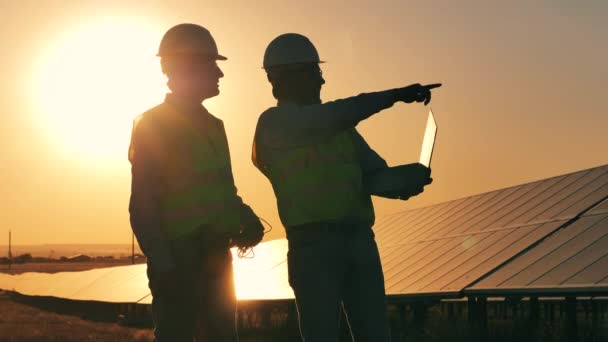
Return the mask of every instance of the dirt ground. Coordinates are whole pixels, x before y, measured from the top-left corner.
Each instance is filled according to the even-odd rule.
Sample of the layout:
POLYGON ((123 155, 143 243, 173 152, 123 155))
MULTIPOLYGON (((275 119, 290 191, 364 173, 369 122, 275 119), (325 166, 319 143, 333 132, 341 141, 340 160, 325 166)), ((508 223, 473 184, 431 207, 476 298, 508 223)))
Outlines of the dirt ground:
POLYGON ((0 265, 0 273, 19 274, 27 272, 37 272, 52 273, 72 271, 82 271, 99 268, 131 265, 131 260, 117 260, 115 261, 100 261, 78 262, 53 262, 33 263, 13 264, 10 270, 8 269, 8 265, 0 265))
POLYGON ((11 298, 11 295, 0 290, 0 341, 98 341, 152 341, 152 330, 126 327, 113 323, 92 322, 74 316, 62 315, 42 310, 17 302, 11 298))

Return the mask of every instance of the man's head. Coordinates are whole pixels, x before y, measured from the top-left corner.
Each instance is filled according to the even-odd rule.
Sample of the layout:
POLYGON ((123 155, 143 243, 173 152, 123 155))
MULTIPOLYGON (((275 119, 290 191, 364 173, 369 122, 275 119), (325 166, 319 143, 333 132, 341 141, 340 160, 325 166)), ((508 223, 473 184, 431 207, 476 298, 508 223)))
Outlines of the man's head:
POLYGON ((270 43, 265 52, 264 59, 264 67, 267 73, 267 77, 273 87, 273 94, 276 99, 289 101, 301 104, 310 104, 321 103, 320 96, 321 87, 325 83, 319 65, 320 61, 318 53, 316 49, 309 39, 304 36, 292 33, 288 33, 279 36, 270 43))
POLYGON ((219 94, 219 81, 224 75, 217 64, 217 60, 226 60, 226 57, 219 55, 216 43, 208 30, 198 25, 192 24, 180 24, 173 27, 166 32, 161 41, 158 54, 161 59, 162 72, 168 76, 168 85, 172 92, 179 96, 191 99, 199 102, 219 94))

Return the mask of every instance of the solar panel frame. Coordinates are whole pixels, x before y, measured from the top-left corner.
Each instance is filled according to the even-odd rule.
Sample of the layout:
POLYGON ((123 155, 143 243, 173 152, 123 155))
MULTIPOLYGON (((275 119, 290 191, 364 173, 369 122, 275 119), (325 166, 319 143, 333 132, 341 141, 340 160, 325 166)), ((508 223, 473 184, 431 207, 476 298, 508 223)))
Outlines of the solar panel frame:
POLYGON ((608 213, 608 199, 606 199, 603 201, 586 213, 586 215, 600 214, 607 213, 608 213))

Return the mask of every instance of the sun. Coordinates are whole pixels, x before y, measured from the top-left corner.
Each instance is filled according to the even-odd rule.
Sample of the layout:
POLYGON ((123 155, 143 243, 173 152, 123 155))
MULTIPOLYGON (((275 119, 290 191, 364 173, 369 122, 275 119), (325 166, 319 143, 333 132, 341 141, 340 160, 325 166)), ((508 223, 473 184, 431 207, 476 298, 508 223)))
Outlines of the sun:
POLYGON ((46 52, 42 54, 34 74, 34 102, 41 117, 40 122, 44 131, 59 149, 79 159, 93 159, 97 161, 125 160, 133 118, 162 100, 165 92, 165 80, 160 70, 159 63, 155 54, 162 32, 151 25, 127 19, 108 18, 76 27, 49 44, 46 52))

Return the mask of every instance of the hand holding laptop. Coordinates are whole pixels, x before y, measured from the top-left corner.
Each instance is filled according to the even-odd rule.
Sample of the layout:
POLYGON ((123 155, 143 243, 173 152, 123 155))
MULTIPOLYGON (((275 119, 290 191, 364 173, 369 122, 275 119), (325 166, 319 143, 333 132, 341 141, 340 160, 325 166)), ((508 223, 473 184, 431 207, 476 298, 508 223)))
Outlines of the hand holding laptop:
POLYGON ((374 174, 366 180, 365 186, 370 194, 383 197, 406 200, 423 192, 425 186, 432 183, 430 164, 433 153, 437 129, 436 122, 432 110, 429 110, 429 114, 420 156, 420 162, 392 167, 382 170, 374 174))
POLYGON ((406 200, 423 192, 425 186, 432 183, 432 179, 430 176, 431 170, 425 166, 419 163, 412 163, 388 168, 378 172, 367 179, 365 186, 370 194, 382 197, 396 199, 406 200))

